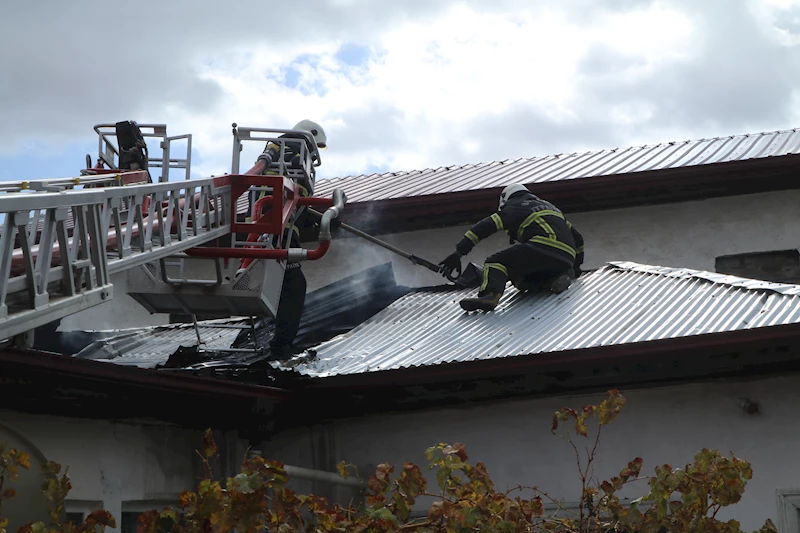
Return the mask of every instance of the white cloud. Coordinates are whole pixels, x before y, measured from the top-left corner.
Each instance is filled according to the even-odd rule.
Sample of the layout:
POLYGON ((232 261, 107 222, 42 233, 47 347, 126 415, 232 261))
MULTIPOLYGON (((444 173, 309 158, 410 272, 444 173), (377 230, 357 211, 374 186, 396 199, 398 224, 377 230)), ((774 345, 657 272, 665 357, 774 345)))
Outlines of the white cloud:
POLYGON ((800 0, 750 0, 749 5, 750 11, 759 23, 762 31, 768 38, 782 46, 791 47, 800 45, 800 0))
MULTIPOLYGON (((134 118, 143 122, 167 122, 171 133, 194 133, 195 175, 217 174, 230 169, 230 124, 286 128, 305 117, 322 123, 330 138, 321 175, 332 176, 381 170, 399 170, 715 135, 789 126, 784 121, 797 116, 791 74, 800 67, 781 52, 794 30, 784 22, 800 1, 772 0, 733 5, 723 0, 652 2, 617 0, 538 1, 496 0, 492 2, 432 0, 385 4, 356 0, 309 0, 307 10, 286 11, 278 24, 255 25, 271 4, 243 3, 233 11, 217 7, 190 11, 190 24, 173 28, 172 48, 152 39, 132 44, 115 58, 83 38, 50 51, 20 50, 20 57, 0 58, 0 67, 11 67, 11 83, 0 81, 0 110, 11 118, 0 129, 6 151, 18 152, 24 140, 59 146, 80 133, 90 140, 92 123, 134 118), (79 70, 97 52, 97 64, 112 64, 121 57, 139 57, 151 76, 137 84, 87 83, 78 88, 66 73, 79 70), (22 80, 38 88, 24 91, 22 80), (250 29, 238 30, 236 21, 250 29)), ((242 167, 252 161, 261 147, 251 146, 243 154, 242 167)), ((157 23, 165 27, 181 21, 178 10, 157 23)), ((70 18, 74 13, 64 11, 55 18, 70 18)))
MULTIPOLYGON (((336 175, 361 172, 372 166, 394 169, 411 169, 438 163, 456 163, 453 156, 446 162, 440 150, 461 141, 467 153, 475 153, 476 139, 458 139, 467 124, 484 117, 511 112, 520 106, 533 107, 551 121, 574 120, 574 110, 581 97, 577 91, 580 61, 592 47, 603 46, 640 61, 622 75, 637 77, 671 62, 685 60, 690 54, 691 23, 681 13, 656 4, 627 13, 608 13, 587 28, 570 21, 563 10, 547 8, 524 12, 486 13, 464 4, 458 4, 432 20, 411 20, 391 29, 369 45, 373 53, 364 66, 352 67, 334 59, 339 43, 294 48, 291 54, 278 54, 266 47, 250 52, 248 64, 213 57, 214 67, 205 67, 204 75, 223 86, 227 95, 219 107, 241 122, 284 126, 306 116, 322 122, 330 132, 325 175, 336 175), (384 106, 398 110, 397 122, 381 124, 379 116, 368 130, 350 131, 350 139, 380 137, 388 128, 399 128, 405 137, 398 147, 375 142, 346 146, 346 152, 337 151, 337 134, 355 127, 344 117, 361 109, 384 106), (319 58, 316 69, 305 63, 294 66, 300 73, 300 87, 291 90, 279 83, 279 72, 292 66, 299 57, 309 55, 319 58), (314 95, 314 87, 322 87, 324 96, 314 95)), ((613 110, 610 114, 627 123, 647 114, 646 106, 634 104, 613 110)), ((218 133, 207 131, 201 134, 201 143, 225 147, 218 133)), ((212 149, 215 155, 205 168, 209 171, 221 155, 219 149, 212 149)))

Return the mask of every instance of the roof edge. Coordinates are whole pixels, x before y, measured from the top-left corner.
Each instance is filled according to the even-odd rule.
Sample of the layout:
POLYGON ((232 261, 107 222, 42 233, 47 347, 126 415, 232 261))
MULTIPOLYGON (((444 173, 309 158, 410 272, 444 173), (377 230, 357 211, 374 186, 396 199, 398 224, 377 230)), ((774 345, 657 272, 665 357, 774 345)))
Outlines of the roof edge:
POLYGON ((778 283, 704 271, 686 268, 672 267, 665 267, 643 264, 627 261, 613 261, 606 264, 602 269, 612 268, 640 273, 657 275, 680 279, 686 279, 690 278, 702 280, 710 283, 748 290, 761 291, 770 291, 789 296, 800 295, 800 285, 778 283))
MULTIPOLYGON (((752 194, 798 188, 796 177, 800 164, 800 154, 789 154, 784 156, 715 163, 694 166, 577 178, 566 180, 527 183, 532 192, 554 203, 567 213, 586 212, 701 200, 711 198, 752 194), (681 180, 682 186, 676 187, 675 180, 681 180)), ((349 202, 343 216, 345 222, 356 225, 365 231, 379 233, 393 233, 466 223, 477 213, 496 208, 496 197, 502 186, 422 195, 349 202)))
POLYGON ((62 375, 68 377, 73 376, 91 380, 110 382, 184 393, 211 395, 222 398, 247 399, 262 399, 272 401, 286 400, 290 395, 289 391, 279 388, 198 376, 160 370, 145 369, 43 352, 14 349, 0 350, 0 366, 9 366, 62 375))
POLYGON ((599 346, 539 354, 525 354, 500 358, 442 363, 434 365, 322 377, 306 377, 307 387, 314 389, 336 389, 347 387, 368 389, 382 387, 388 384, 407 384, 496 377, 511 375, 524 371, 566 367, 585 364, 608 363, 634 359, 651 360, 654 355, 672 353, 688 356, 695 354, 707 355, 756 349, 800 343, 800 323, 705 334, 616 345, 599 346))

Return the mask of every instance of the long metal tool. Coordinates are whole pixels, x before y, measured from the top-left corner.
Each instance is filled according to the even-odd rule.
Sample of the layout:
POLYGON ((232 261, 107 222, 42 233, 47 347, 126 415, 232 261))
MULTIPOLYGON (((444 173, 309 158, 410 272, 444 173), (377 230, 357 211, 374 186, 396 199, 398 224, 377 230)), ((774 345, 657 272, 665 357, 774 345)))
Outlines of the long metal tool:
MULTIPOLYGON (((341 223, 340 227, 345 230, 353 234, 405 258, 436 273, 440 273, 441 271, 439 266, 414 254, 409 253, 375 237, 345 223, 341 223)), ((463 272, 460 267, 456 270, 457 274, 446 276, 448 280, 464 287, 474 287, 480 285, 481 267, 469 262, 463 272)), ((322 217, 321 213, 309 208, 310 213, 317 217, 322 217)))
MULTIPOLYGON (((439 273, 441 268, 438 265, 400 249, 386 242, 379 239, 345 223, 341 223, 341 228, 351 233, 367 240, 407 259, 418 265, 422 266, 434 272, 439 273)), ((318 217, 322 217, 322 214, 312 209, 308 209, 311 213, 318 217)))

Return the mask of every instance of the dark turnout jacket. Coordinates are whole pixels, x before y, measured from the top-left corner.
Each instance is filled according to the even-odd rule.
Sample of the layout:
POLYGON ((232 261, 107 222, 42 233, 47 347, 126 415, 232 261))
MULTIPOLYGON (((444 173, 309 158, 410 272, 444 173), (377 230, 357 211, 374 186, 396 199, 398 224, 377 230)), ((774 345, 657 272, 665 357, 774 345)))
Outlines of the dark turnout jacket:
POLYGON ((543 253, 570 263, 577 269, 582 265, 584 241, 582 236, 557 207, 529 192, 518 192, 510 197, 502 209, 477 223, 469 230, 456 246, 458 252, 465 256, 481 240, 500 230, 505 230, 513 242, 529 243, 543 253))

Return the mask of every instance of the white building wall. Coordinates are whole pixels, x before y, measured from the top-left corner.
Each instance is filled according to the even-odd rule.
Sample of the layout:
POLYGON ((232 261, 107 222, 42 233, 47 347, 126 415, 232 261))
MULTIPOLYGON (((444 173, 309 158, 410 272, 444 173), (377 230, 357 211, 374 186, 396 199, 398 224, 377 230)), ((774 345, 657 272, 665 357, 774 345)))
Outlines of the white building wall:
MULTIPOLYGON (((793 190, 679 203, 580 213, 567 213, 568 217, 585 237, 585 269, 596 268, 610 261, 632 261, 640 263, 714 271, 716 256, 799 248, 800 244, 800 191, 793 190)), ((441 276, 361 239, 348 238, 334 241, 329 252, 321 260, 303 265, 308 282, 310 291, 368 267, 391 261, 399 284, 417 286, 441 284, 444 280, 441 276)), ((470 227, 462 226, 385 235, 380 238, 404 250, 436 263, 453 251, 456 243, 470 227)), ((508 239, 503 232, 481 242, 466 259, 481 264, 488 255, 508 246, 508 239)))
MULTIPOLYGON (((800 400, 800 376, 740 381, 698 383, 643 390, 622 390, 628 400, 618 421, 603 432, 596 472, 600 480, 615 475, 638 455, 644 458, 644 474, 652 474, 655 466, 667 463, 679 468, 692 461, 695 454, 703 448, 716 449, 727 455, 730 451, 752 463, 754 474, 740 503, 726 510, 719 518, 739 520, 745 532, 758 529, 768 517, 778 523, 777 490, 800 488, 800 463, 795 458, 800 439, 800 414, 795 407, 800 400), (736 397, 747 397, 761 405, 761 414, 747 415, 737 404, 736 397)), ((337 421, 327 425, 293 431, 277 436, 267 446, 267 457, 302 466, 314 465, 319 449, 324 446, 332 462, 342 460, 359 465, 362 475, 369 477, 378 463, 387 462, 399 468, 406 460, 425 466, 424 449, 441 442, 466 444, 471 462, 484 461, 499 491, 522 484, 535 485, 567 503, 579 500, 580 486, 573 453, 568 444, 549 432, 554 411, 564 406, 576 408, 603 400, 603 394, 590 395, 492 402, 461 407, 400 414, 389 414, 337 421)), ((646 487, 646 480, 629 485, 625 495, 638 498, 646 487)))
MULTIPOLYGON (((67 499, 67 511, 90 512, 102 507, 113 514, 119 527, 123 512, 159 508, 176 503, 181 491, 194 489, 197 477, 203 473, 197 469, 196 452, 202 445, 202 432, 158 424, 136 424, 29 414, 2 410, 0 414, 0 422, 24 436, 49 459, 68 468, 72 487, 67 499)), ((230 435, 218 444, 231 454, 231 461, 242 461, 245 447, 230 435)))

